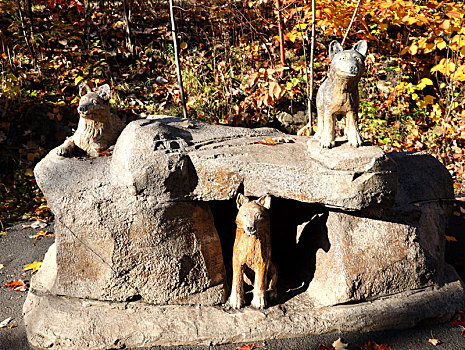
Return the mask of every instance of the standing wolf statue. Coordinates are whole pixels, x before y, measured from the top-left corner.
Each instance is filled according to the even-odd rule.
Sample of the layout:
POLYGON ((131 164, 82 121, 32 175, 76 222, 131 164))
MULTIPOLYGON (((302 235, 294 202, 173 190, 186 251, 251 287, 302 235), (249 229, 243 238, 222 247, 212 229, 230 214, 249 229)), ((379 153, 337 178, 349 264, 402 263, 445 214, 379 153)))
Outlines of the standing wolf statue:
POLYGON ((276 266, 271 259, 271 248, 270 221, 268 210, 270 207, 271 197, 267 195, 255 200, 251 200, 246 196, 239 194, 236 201, 239 210, 236 219, 237 231, 233 251, 233 275, 231 295, 229 301, 230 306, 235 309, 243 308, 244 302, 244 282, 249 284, 250 281, 246 273, 249 268, 254 271, 254 281, 253 298, 251 302, 251 306, 258 309, 262 309, 267 305, 266 292, 269 288, 271 300, 277 298, 277 281, 278 275, 276 266))
POLYGON ((62 145, 57 148, 57 155, 68 157, 73 156, 76 152, 76 147, 82 150, 92 157, 98 157, 100 149, 105 149, 115 144, 118 137, 125 125, 118 117, 111 113, 109 102, 111 90, 108 84, 100 86, 96 92, 92 91, 88 84, 82 83, 79 87, 79 94, 81 98, 78 106, 79 120, 78 127, 75 133, 65 141, 62 145))
POLYGON ((327 77, 320 87, 317 94, 316 101, 318 118, 317 131, 314 137, 320 140, 320 145, 324 148, 330 148, 335 146, 335 130, 337 117, 345 116, 345 133, 351 146, 358 147, 363 143, 358 126, 358 119, 359 97, 358 84, 365 69, 365 62, 367 50, 367 43, 364 39, 354 45, 352 49, 348 50, 344 50, 341 44, 335 40, 331 42, 329 48, 329 53, 331 61, 330 69, 327 77))

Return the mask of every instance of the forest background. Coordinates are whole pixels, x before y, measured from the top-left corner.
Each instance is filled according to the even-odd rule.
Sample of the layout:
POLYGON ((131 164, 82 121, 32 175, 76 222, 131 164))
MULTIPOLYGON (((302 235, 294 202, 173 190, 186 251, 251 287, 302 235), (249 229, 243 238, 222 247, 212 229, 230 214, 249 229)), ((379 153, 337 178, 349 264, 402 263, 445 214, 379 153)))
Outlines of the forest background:
MULTIPOLYGON (((168 1, 146 0, 107 1, 103 0, 0 0, 0 233, 5 222, 33 217, 48 220, 51 214, 33 176, 33 166, 49 151, 63 142, 77 126, 78 84, 84 80, 94 87, 108 82, 112 88, 111 108, 125 123, 154 113, 182 116, 179 87, 177 80, 168 1)), ((367 71, 361 81, 360 125, 363 137, 387 151, 422 151, 431 154, 445 165, 453 177, 456 194, 465 194, 465 86, 465 29, 463 25, 465 5, 462 1, 382 0, 364 0, 360 6, 344 46, 348 48, 361 39, 368 40, 367 71)), ((204 1, 176 1, 174 9, 177 26, 183 79, 189 117, 210 123, 252 127, 276 125, 276 116, 280 111, 307 110, 312 14, 311 1, 294 0, 204 1)), ((315 14, 313 100, 328 68, 328 44, 333 40, 342 41, 358 1, 317 0, 315 14)))

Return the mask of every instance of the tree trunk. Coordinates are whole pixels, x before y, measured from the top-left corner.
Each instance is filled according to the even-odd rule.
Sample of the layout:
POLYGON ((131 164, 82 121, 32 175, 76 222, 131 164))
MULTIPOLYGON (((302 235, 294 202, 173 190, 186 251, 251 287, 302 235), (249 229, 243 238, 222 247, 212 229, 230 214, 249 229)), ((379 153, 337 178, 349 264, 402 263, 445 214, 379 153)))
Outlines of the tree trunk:
POLYGON ((180 90, 183 113, 184 117, 187 118, 187 111, 185 99, 184 94, 183 84, 179 58, 179 53, 177 43, 177 35, 175 21, 173 6, 173 0, 169 0, 169 7, 171 20, 172 32, 174 48, 174 52, 176 65, 178 82, 180 90))
POLYGON ((31 0, 27 0, 28 15, 29 15, 30 24, 31 38, 33 37, 34 29, 34 20, 33 16, 31 0))
POLYGON ((25 39, 25 41, 29 51, 30 51, 33 64, 35 65, 35 54, 33 48, 30 43, 29 40, 28 33, 27 35, 26 27, 24 19, 24 17, 21 5, 20 0, 17 0, 18 12, 20 19, 22 27, 23 35, 25 39))
POLYGON ((123 0, 123 8, 126 24, 127 44, 128 49, 133 55, 134 46, 133 46, 131 29, 130 20, 130 14, 131 10, 129 6, 128 8, 127 1, 123 0))
POLYGON ((281 0, 276 0, 277 15, 278 21, 278 33, 279 37, 280 53, 280 61, 283 66, 285 65, 285 56, 284 47, 283 28, 283 24, 281 12, 281 0))
POLYGON ((309 131, 311 136, 313 133, 313 118, 311 104, 313 100, 313 88, 314 82, 313 78, 314 74, 314 60, 315 28, 315 24, 316 20, 315 13, 316 8, 315 4, 315 0, 312 0, 312 28, 311 26, 312 34, 311 38, 310 61, 310 91, 308 104, 309 122, 310 129, 309 131))

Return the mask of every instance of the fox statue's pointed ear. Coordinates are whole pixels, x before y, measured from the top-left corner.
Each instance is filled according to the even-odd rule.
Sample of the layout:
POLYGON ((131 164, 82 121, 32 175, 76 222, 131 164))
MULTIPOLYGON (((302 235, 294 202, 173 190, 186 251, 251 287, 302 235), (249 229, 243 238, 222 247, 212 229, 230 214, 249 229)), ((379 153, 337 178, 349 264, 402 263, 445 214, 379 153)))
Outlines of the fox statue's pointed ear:
POLYGON ((110 98, 110 86, 107 84, 103 84, 105 85, 100 86, 98 90, 98 94, 101 99, 105 100, 109 100, 110 98))
POLYGON ((83 82, 79 85, 79 96, 81 97, 85 95, 90 92, 91 92, 91 88, 90 87, 87 83, 83 82))
POLYGON ((270 209, 271 200, 271 196, 270 195, 266 195, 261 197, 257 200, 257 203, 266 208, 266 209, 270 209))
POLYGON ((241 206, 249 202, 249 198, 245 196, 240 193, 239 193, 236 199, 237 208, 239 209, 241 206))
POLYGON ((358 52, 364 56, 366 56, 367 50, 367 42, 364 40, 359 40, 353 47, 353 49, 358 52))
POLYGON ((338 41, 334 40, 330 43, 329 48, 329 53, 330 59, 331 61, 336 53, 343 51, 343 47, 342 46, 338 41))

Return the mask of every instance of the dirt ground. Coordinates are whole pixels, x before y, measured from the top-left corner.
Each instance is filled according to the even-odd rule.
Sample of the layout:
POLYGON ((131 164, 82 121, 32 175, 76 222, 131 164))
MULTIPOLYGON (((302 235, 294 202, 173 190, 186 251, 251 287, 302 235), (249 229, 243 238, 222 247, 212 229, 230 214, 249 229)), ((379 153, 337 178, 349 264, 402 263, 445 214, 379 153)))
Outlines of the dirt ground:
MULTIPOLYGON (((435 338, 444 342, 436 347, 443 350, 465 350, 465 335, 461 336, 461 329, 453 327, 447 323, 438 325, 422 325, 412 329, 364 333, 333 334, 321 336, 313 336, 291 339, 256 342, 257 349, 263 347, 269 350, 282 349, 313 349, 317 350, 320 344, 331 345, 338 337, 342 337, 346 343, 350 343, 349 349, 357 349, 371 341, 381 344, 388 344, 392 349, 407 350, 421 350, 434 349, 435 345, 429 344, 428 339, 435 338)), ((29 263, 42 260, 48 248, 54 241, 54 237, 45 237, 36 241, 28 236, 38 232, 38 229, 22 229, 23 222, 19 222, 9 228, 6 235, 0 237, 0 287, 11 281, 21 279, 29 282, 31 275, 30 271, 23 272, 24 266, 29 263)), ((27 342, 22 313, 22 307, 26 297, 26 293, 13 291, 6 288, 0 288, 0 322, 11 317, 8 327, 0 328, 0 350, 28 350, 32 349, 27 342)), ((446 234, 448 238, 446 250, 446 260, 455 267, 462 279, 465 280, 465 199, 454 202, 454 212, 451 218, 446 234)), ((212 347, 196 347, 192 346, 178 347, 154 347, 149 349, 180 350, 193 350, 210 349, 233 350, 244 343, 212 347)), ((53 224, 43 230, 53 231, 53 224)))

